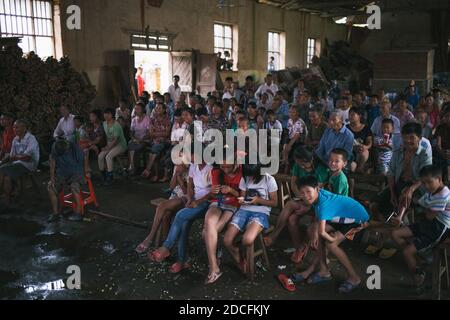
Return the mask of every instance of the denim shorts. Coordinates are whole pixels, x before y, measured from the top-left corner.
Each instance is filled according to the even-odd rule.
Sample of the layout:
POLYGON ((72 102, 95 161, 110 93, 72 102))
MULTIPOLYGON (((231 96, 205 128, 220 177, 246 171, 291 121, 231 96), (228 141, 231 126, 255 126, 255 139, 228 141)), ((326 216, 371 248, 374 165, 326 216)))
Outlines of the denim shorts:
POLYGON ((241 231, 245 231, 247 227, 249 224, 254 222, 259 224, 263 229, 268 229, 269 227, 269 218, 267 214, 240 209, 240 210, 236 212, 232 219, 231 224, 238 228, 241 231))
POLYGON ((221 202, 220 206, 218 202, 211 202, 209 208, 213 207, 217 207, 223 211, 221 212, 229 211, 227 212, 232 212, 234 215, 238 209, 237 207, 230 205, 222 203, 221 202))

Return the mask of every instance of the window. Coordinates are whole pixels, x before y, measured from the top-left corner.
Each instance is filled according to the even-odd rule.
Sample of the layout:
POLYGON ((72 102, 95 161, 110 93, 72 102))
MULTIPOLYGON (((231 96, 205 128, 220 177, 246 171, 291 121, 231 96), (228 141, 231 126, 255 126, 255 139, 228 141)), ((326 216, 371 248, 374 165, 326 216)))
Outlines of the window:
POLYGON ((316 39, 310 38, 308 38, 307 55, 307 62, 308 68, 312 62, 312 58, 316 55, 316 39))
POLYGON ((0 0, 0 37, 21 37, 22 41, 19 45, 25 53, 32 51, 42 57, 55 56, 55 44, 53 26, 53 10, 51 1, 47 0, 0 0))
POLYGON ((222 52, 222 58, 226 58, 224 56, 225 51, 227 51, 231 54, 229 58, 233 59, 233 33, 232 26, 228 25, 220 24, 214 24, 214 53, 222 52))
POLYGON ((273 32, 269 32, 268 35, 268 70, 271 71, 275 71, 280 69, 281 55, 281 48, 280 33, 273 32), (273 64, 272 61, 272 56, 274 59, 273 64))
POLYGON ((131 48, 138 50, 163 51, 169 51, 172 49, 173 35, 169 34, 163 34, 156 32, 150 32, 148 33, 135 33, 131 34, 131 48))

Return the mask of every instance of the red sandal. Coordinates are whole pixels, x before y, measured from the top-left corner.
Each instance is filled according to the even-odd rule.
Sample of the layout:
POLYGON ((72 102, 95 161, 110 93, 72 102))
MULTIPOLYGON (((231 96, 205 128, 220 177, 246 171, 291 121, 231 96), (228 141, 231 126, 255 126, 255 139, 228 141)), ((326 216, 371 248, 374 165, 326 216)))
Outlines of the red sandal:
POLYGON ((152 261, 160 263, 164 261, 164 260, 170 256, 170 253, 163 255, 159 250, 155 250, 150 253, 149 252, 148 258, 152 261))
POLYGON ((170 267, 169 272, 173 274, 179 273, 180 272, 191 267, 189 263, 185 262, 186 263, 176 262, 170 267))
POLYGON ((293 281, 288 277, 284 274, 279 274, 277 277, 280 282, 284 288, 290 292, 292 292, 296 290, 296 287, 293 281))

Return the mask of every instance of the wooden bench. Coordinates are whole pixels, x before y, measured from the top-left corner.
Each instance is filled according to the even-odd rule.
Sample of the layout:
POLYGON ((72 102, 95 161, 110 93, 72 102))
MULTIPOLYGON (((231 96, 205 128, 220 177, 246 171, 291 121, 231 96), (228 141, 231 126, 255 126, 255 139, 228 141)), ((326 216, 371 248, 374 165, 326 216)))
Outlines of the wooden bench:
POLYGON ((446 283, 446 289, 449 290, 450 288, 450 282, 447 252, 447 249, 450 249, 450 239, 448 239, 433 249, 433 254, 432 277, 432 298, 439 300, 441 299, 442 277, 445 276, 446 283))

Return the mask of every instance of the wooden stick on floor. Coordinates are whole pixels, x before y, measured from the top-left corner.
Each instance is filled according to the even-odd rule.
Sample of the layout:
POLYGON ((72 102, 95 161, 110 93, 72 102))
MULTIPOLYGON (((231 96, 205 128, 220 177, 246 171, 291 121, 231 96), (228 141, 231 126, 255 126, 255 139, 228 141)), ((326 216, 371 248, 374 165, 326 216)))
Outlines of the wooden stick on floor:
POLYGON ((89 213, 105 218, 111 220, 128 225, 129 225, 145 229, 148 229, 149 227, 147 224, 141 223, 136 222, 122 218, 115 216, 111 215, 101 212, 93 210, 88 210, 89 213))

